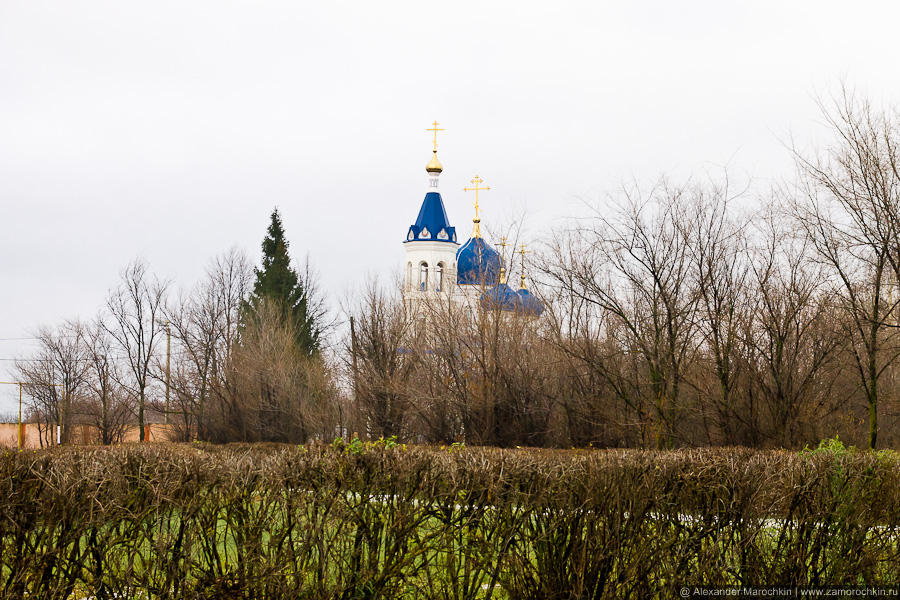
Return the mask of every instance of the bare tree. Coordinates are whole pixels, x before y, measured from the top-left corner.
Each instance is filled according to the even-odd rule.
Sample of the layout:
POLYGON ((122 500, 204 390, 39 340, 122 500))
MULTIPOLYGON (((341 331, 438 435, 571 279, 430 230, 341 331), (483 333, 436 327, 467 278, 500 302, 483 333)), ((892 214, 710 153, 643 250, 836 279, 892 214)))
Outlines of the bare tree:
POLYGON ((752 266, 753 280, 753 318, 749 320, 743 336, 743 348, 754 381, 749 393, 757 393, 769 420, 765 433, 774 444, 785 447, 797 447, 812 421, 821 419, 840 407, 842 398, 836 394, 840 371, 837 352, 840 341, 839 332, 833 321, 828 296, 821 293, 824 281, 820 269, 809 263, 807 240, 794 238, 787 229, 788 223, 772 210, 758 216, 756 220, 760 235, 752 266))
POLYGON ((685 414, 686 407, 681 405, 687 368, 696 350, 694 339, 698 295, 693 282, 686 233, 691 223, 686 196, 691 192, 687 186, 674 186, 662 179, 646 193, 636 186, 623 190, 623 197, 611 211, 607 206, 597 208, 593 219, 573 232, 557 261, 545 271, 552 282, 576 298, 592 304, 615 319, 613 330, 621 335, 618 342, 625 351, 638 354, 643 360, 649 382, 649 395, 634 403, 644 414, 647 433, 655 437, 657 447, 666 447, 674 442, 678 422, 685 414))
MULTIPOLYGON (((727 445, 745 444, 752 445, 759 443, 754 415, 755 407, 746 401, 752 398, 740 384, 746 381, 742 376, 746 368, 740 350, 742 331, 749 316, 747 286, 750 274, 749 243, 746 233, 747 220, 735 214, 733 206, 740 193, 731 196, 727 174, 722 183, 711 181, 708 185, 694 187, 691 201, 694 227, 688 228, 689 251, 699 296, 697 322, 697 330, 703 342, 699 358, 707 365, 701 365, 692 381, 701 395, 701 409, 707 402, 716 416, 719 439, 727 445)), ((714 440, 707 433, 707 444, 714 440)), ((706 410, 700 410, 705 422, 706 410)))
POLYGON ((330 337, 335 327, 336 319, 329 310, 328 299, 321 285, 320 273, 312 263, 308 253, 302 263, 297 262, 295 267, 300 285, 304 291, 307 315, 310 322, 314 324, 313 331, 316 346, 321 349, 326 349, 331 342, 330 337))
POLYGON ((139 259, 129 264, 121 274, 120 286, 111 292, 107 300, 107 307, 111 318, 105 327, 123 355, 126 387, 136 400, 137 415, 141 442, 146 439, 145 414, 152 377, 154 355, 164 330, 163 315, 164 302, 169 285, 169 281, 161 281, 155 276, 150 274, 146 263, 139 259))
MULTIPOLYGON (((640 392, 629 372, 636 355, 624 349, 618 341, 622 336, 615 331, 615 319, 595 305, 567 292, 568 287, 560 286, 552 297, 544 296, 546 308, 542 318, 546 322, 544 339, 554 348, 550 356, 555 356, 554 371, 560 397, 559 406, 563 414, 569 445, 580 447, 591 445, 602 446, 626 446, 640 443, 639 434, 642 425, 641 408, 634 403, 640 392)), ((559 263, 561 247, 551 247, 552 254, 547 260, 559 263)))
POLYGON ((46 425, 49 432, 52 423, 61 426, 61 442, 66 445, 71 441, 74 407, 85 382, 89 365, 89 355, 83 323, 76 320, 69 320, 55 328, 40 326, 34 335, 40 347, 32 357, 17 363, 20 380, 27 383, 32 399, 32 414, 46 425))
POLYGON ((820 100, 820 108, 835 139, 823 149, 810 154, 793 149, 799 175, 791 203, 794 215, 815 249, 817 259, 834 277, 832 293, 847 318, 846 334, 858 377, 867 401, 869 422, 868 445, 873 449, 877 447, 879 402, 882 392, 880 382, 886 371, 897 359, 899 348, 889 336, 888 320, 896 311, 900 296, 895 289, 900 278, 900 252, 897 241, 900 231, 900 123, 895 115, 877 109, 843 86, 830 107, 820 100))
POLYGON ((393 297, 379 285, 378 280, 372 279, 367 284, 360 303, 350 308, 350 338, 345 342, 355 402, 368 425, 371 434, 378 436, 406 436, 405 422, 411 407, 410 388, 411 379, 417 360, 413 319, 407 304, 398 297, 393 297))
POLYGON ((229 364, 232 350, 238 335, 240 312, 252 286, 252 266, 246 254, 234 248, 228 252, 215 258, 207 268, 204 279, 187 295, 183 295, 175 306, 166 308, 166 313, 175 336, 177 361, 171 379, 177 410, 170 410, 170 416, 178 426, 180 439, 189 440, 196 436, 207 439, 206 426, 210 396, 222 394, 222 378, 225 366, 229 364))
POLYGON ((113 342, 99 318, 85 328, 84 336, 88 351, 87 357, 88 369, 86 381, 90 396, 86 395, 82 404, 83 411, 97 431, 99 442, 105 445, 122 442, 130 419, 133 413, 127 401, 127 396, 119 383, 118 368, 113 342))
POLYGON ((284 317, 284 310, 273 300, 262 297, 251 314, 245 316, 239 343, 232 352, 226 375, 226 386, 220 397, 221 406, 217 412, 221 420, 208 422, 209 436, 214 441, 266 441, 303 443, 314 437, 321 438, 335 431, 334 390, 327 367, 320 357, 307 355, 296 345, 295 322, 284 317))
POLYGON ((25 389, 28 395, 26 402, 27 412, 26 419, 36 424, 38 428, 40 445, 51 444, 54 438, 52 431, 54 425, 60 423, 61 391, 54 382, 58 380, 57 372, 52 360, 40 351, 30 357, 16 362, 17 379, 25 384, 25 389))

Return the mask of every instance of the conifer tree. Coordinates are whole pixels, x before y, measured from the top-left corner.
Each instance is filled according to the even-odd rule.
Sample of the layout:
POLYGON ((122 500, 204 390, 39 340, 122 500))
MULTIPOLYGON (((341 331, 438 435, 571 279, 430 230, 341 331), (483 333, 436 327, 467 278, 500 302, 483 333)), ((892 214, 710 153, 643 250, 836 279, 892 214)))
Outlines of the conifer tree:
POLYGON ((283 317, 292 321, 295 326, 298 350, 304 355, 310 356, 318 354, 321 330, 310 311, 308 290, 292 266, 288 250, 288 242, 285 237, 280 215, 276 207, 271 216, 271 221, 262 244, 262 268, 255 268, 256 279, 248 307, 255 312, 261 299, 265 297, 275 301, 283 309, 283 317))

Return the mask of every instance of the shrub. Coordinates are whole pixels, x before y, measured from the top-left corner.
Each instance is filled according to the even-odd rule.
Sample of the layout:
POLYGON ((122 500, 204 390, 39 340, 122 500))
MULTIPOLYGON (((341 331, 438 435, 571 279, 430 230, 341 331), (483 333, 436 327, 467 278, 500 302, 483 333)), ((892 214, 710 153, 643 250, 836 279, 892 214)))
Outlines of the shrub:
POLYGON ((900 487, 896 457, 875 453, 815 451, 800 454, 729 449, 668 452, 502 450, 467 447, 436 449, 397 446, 386 440, 366 444, 337 441, 332 445, 130 446, 5 453, 0 461, 0 583, 6 597, 85 597, 222 598, 618 598, 671 597, 681 585, 817 585, 895 583, 900 580, 897 534, 900 527, 900 487))

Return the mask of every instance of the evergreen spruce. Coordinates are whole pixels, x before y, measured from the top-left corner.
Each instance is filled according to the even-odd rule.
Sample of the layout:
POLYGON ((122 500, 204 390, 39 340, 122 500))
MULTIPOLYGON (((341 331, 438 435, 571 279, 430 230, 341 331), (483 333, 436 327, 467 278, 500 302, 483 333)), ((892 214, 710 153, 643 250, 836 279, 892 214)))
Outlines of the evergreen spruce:
POLYGON ((256 279, 248 307, 253 311, 259 306, 259 301, 264 297, 275 301, 282 309, 285 320, 292 320, 296 328, 297 345, 302 354, 312 356, 319 352, 320 330, 309 310, 309 297, 302 281, 292 266, 279 212, 276 207, 271 216, 271 221, 262 244, 263 257, 261 269, 255 269, 256 279))

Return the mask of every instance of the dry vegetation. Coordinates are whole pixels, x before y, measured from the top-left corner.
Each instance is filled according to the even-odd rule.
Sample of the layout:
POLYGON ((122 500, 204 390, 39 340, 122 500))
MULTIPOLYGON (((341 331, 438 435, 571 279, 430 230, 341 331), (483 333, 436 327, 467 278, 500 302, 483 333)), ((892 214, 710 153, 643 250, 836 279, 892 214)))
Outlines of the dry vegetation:
POLYGON ((890 454, 820 451, 801 454, 727 449, 668 452, 630 451, 557 451, 403 447, 387 442, 365 444, 356 440, 348 444, 296 446, 136 446, 7 453, 0 457, 0 571, 4 597, 65 598, 83 597, 222 598, 619 598, 672 597, 680 584, 894 584, 900 581, 900 484, 897 458, 890 454))
MULTIPOLYGON (((879 108, 847 89, 821 107, 832 136, 816 150, 793 148, 798 172, 767 192, 736 184, 727 174, 632 184, 611 192, 579 218, 543 234, 527 266, 546 309, 540 319, 490 309, 465 310, 436 292, 415 303, 408 294, 372 283, 343 304, 342 326, 332 330, 310 269, 291 270, 277 210, 264 245, 264 262, 297 284, 288 301, 264 294, 267 268, 255 270, 247 257, 236 250, 213 259, 200 283, 175 298, 169 282, 155 278, 140 260, 130 264, 99 315, 92 322, 73 320, 36 330, 37 351, 16 364, 32 420, 41 427, 43 444, 61 424, 63 444, 71 442, 72 424, 92 425, 97 444, 121 441, 126 424, 164 413, 178 441, 307 443, 359 431, 364 439, 397 436, 403 442, 499 446, 663 448, 726 446, 798 449, 835 436, 861 447, 892 448, 900 445, 900 251, 900 119, 893 107, 879 108), (303 308, 303 317, 285 318, 288 305, 303 308), (316 351, 301 348, 298 339, 316 339, 316 351), (167 331, 171 333, 171 361, 166 360, 167 331)), ((511 281, 524 259, 504 256, 511 281)))

